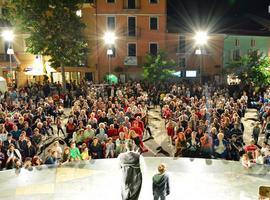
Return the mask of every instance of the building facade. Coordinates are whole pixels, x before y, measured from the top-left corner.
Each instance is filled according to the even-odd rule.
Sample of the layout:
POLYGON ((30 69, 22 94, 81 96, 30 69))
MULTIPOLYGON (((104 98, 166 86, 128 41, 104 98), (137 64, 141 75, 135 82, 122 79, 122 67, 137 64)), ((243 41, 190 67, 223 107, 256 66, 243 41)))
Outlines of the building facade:
POLYGON ((230 62, 239 60, 242 56, 247 55, 250 51, 255 50, 257 50, 265 56, 269 56, 270 38, 270 37, 264 36, 243 35, 229 35, 229 34, 224 36, 224 59, 223 63, 224 67, 228 66, 230 62))
POLYGON ((85 4, 82 9, 82 17, 83 21, 86 25, 85 35, 88 39, 90 53, 88 59, 91 66, 96 66, 97 72, 94 76, 95 80, 102 81, 107 74, 111 73, 119 76, 122 81, 129 79, 137 79, 141 77, 142 67, 146 53, 156 54, 160 50, 166 50, 166 45, 167 25, 166 27, 167 17, 166 0, 98 0, 91 4, 85 4), (105 44, 104 39, 105 32, 115 32, 116 40, 114 44, 110 45, 105 44), (109 58, 107 53, 108 48, 113 50, 113 55, 109 58))

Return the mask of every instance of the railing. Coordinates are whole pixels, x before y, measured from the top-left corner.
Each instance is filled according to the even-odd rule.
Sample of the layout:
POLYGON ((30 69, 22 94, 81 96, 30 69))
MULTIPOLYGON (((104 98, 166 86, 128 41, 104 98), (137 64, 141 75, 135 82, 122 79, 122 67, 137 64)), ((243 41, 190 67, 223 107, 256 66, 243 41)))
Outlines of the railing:
POLYGON ((133 0, 135 2, 132 2, 132 0, 125 0, 123 2, 123 9, 126 10, 136 10, 141 9, 141 4, 140 0, 133 0))

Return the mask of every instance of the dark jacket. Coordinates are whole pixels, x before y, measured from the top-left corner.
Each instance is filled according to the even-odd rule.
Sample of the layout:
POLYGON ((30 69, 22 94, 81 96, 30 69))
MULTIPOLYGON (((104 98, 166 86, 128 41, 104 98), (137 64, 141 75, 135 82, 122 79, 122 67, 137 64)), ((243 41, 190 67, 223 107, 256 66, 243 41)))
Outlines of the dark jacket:
POLYGON ((162 195, 166 196, 170 194, 170 192, 169 177, 166 173, 160 174, 161 173, 154 175, 152 180, 153 182, 152 186, 153 190, 153 194, 156 195, 154 194, 162 195))

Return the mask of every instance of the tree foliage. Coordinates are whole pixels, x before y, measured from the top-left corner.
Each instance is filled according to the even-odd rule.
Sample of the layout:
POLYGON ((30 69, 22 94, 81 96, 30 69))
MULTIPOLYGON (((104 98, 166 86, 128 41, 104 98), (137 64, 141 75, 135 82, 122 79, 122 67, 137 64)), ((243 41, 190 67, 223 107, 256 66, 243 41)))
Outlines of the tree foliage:
POLYGON ((84 1, 82 0, 44 0, 40 1, 30 0, 10 0, 6 6, 7 10, 7 17, 15 27, 19 27, 23 32, 29 34, 29 37, 26 39, 27 51, 33 54, 38 55, 49 56, 51 65, 53 68, 68 66, 79 66, 84 62, 87 49, 87 44, 82 35, 82 32, 85 26, 81 21, 80 17, 76 15, 76 11, 80 9, 80 7, 84 1))
POLYGON ((269 57, 263 55, 263 53, 259 53, 258 50, 254 50, 249 53, 249 54, 245 55, 238 60, 239 61, 234 61, 228 64, 228 73, 231 73, 235 75, 240 79, 242 83, 248 85, 251 83, 258 87, 264 86, 270 84, 270 73, 269 69, 270 63, 269 57))
POLYGON ((156 57, 155 55, 149 54, 146 55, 146 61, 143 67, 143 75, 146 80, 152 83, 154 83, 160 81, 164 81, 169 78, 173 76, 172 74, 175 72, 173 69, 176 65, 175 61, 173 60, 168 60, 166 54, 163 52, 159 52, 156 57))

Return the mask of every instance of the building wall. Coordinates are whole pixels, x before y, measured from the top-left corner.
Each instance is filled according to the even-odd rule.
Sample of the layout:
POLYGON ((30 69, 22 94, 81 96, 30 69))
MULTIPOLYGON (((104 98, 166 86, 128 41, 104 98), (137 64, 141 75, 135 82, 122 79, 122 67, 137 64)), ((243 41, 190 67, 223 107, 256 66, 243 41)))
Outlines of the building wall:
MULTIPOLYGON (((209 35, 207 43, 202 49, 202 55, 196 55, 195 52, 199 47, 195 45, 194 35, 189 33, 178 33, 180 34, 173 33, 169 33, 166 38, 167 50, 169 57, 170 58, 174 59, 177 63, 176 71, 181 71, 183 76, 185 77, 185 71, 190 70, 195 70, 200 71, 200 64, 202 64, 203 75, 205 78, 209 77, 214 78, 215 74, 219 76, 222 74, 223 60, 223 45, 224 45, 223 41, 224 35, 209 35), (182 51, 180 47, 182 42, 184 42, 186 47, 182 51), (185 59, 185 65, 181 64, 181 59, 185 59), (185 40, 180 40, 180 37, 185 38, 185 40)), ((199 78, 199 72, 198 75, 199 78)))
POLYGON ((254 50, 258 50, 264 54, 264 55, 269 56, 270 37, 258 36, 252 36, 232 35, 226 35, 224 38, 224 61, 223 63, 225 67, 233 60, 233 51, 236 50, 240 50, 240 56, 243 56, 247 54, 249 50, 253 49, 254 50), (255 40, 255 45, 253 46, 252 47, 251 40, 255 40))
POLYGON ((149 53, 149 45, 151 42, 158 43, 158 49, 165 49, 166 33, 167 29, 166 24, 167 19, 166 8, 166 0, 159 0, 157 4, 150 4, 149 1, 141 0, 137 0, 137 9, 126 9, 127 5, 127 0, 117 0, 112 4, 107 2, 107 0, 100 0, 91 8, 83 7, 83 21, 92 29, 86 32, 86 37, 94 39, 89 42, 90 50, 90 54, 88 59, 91 64, 95 65, 98 70, 98 77, 101 82, 104 76, 109 73, 109 60, 107 54, 107 50, 109 47, 104 43, 103 36, 108 31, 107 26, 107 16, 115 16, 116 22, 115 33, 117 37, 115 44, 116 56, 111 58, 111 73, 118 75, 121 74, 125 74, 131 78, 138 78, 141 74, 145 56, 148 51, 149 53), (124 65, 124 61, 128 54, 128 43, 136 43, 137 47, 137 54, 138 66, 130 66, 124 65), (134 37, 129 37, 127 33, 128 27, 128 16, 132 16, 136 17, 136 25, 137 35, 134 37), (150 30, 149 20, 151 16, 158 17, 158 30, 150 30), (123 72, 115 72, 120 67, 123 72))

